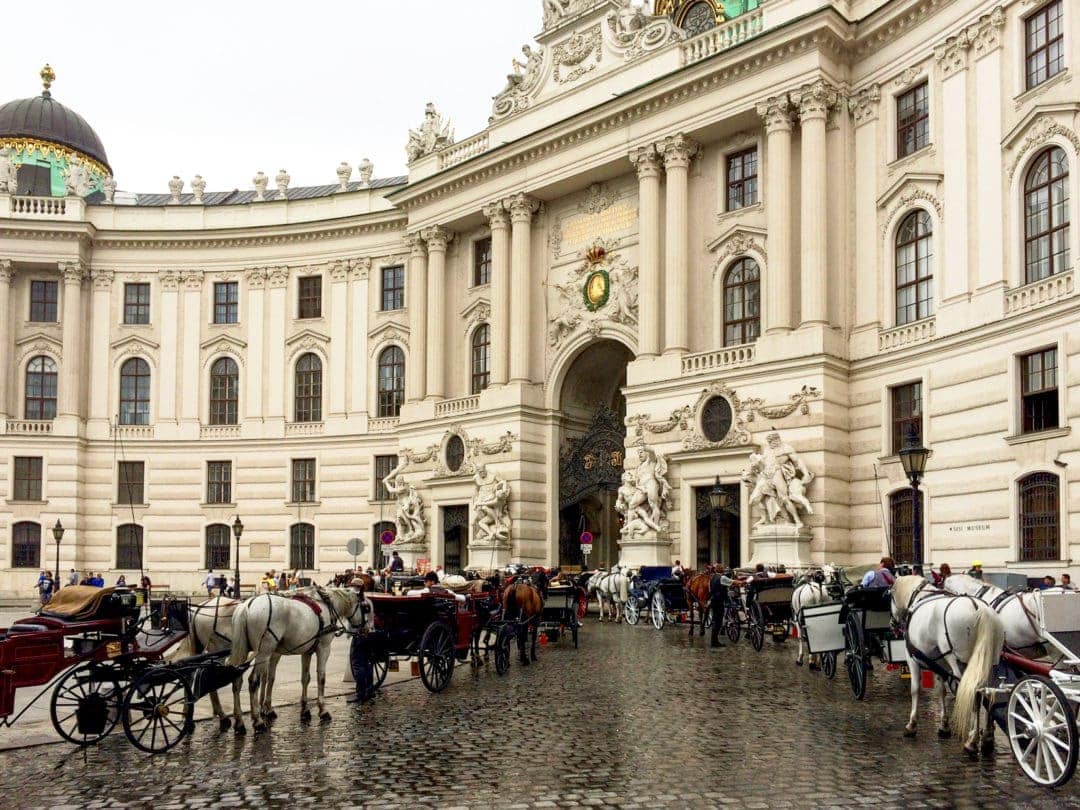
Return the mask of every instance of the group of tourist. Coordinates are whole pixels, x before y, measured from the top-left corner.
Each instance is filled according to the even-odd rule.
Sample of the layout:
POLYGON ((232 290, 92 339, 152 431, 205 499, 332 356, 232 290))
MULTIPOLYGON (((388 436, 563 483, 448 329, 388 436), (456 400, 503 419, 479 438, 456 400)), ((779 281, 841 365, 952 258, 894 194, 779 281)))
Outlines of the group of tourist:
MULTIPOLYGON (((41 604, 46 604, 60 587, 58 582, 51 571, 41 571, 36 584, 41 604)), ((67 586, 81 585, 100 588, 105 587, 105 580, 101 572, 88 571, 82 578, 75 568, 71 568, 67 578, 67 586)), ((148 592, 151 587, 151 581, 147 575, 143 575, 140 581, 140 588, 148 592)), ((115 587, 120 588, 128 587, 125 574, 120 574, 115 583, 115 587)))
POLYGON ((291 574, 283 570, 279 575, 274 568, 265 573, 259 584, 259 591, 266 593, 282 592, 288 590, 296 590, 300 585, 299 574, 298 570, 294 570, 291 574))

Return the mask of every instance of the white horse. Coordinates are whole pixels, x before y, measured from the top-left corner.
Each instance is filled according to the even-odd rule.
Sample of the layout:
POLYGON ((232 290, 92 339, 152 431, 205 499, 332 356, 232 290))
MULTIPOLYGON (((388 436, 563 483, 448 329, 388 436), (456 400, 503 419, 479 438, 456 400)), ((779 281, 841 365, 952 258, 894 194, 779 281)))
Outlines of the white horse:
POLYGON ((610 620, 616 622, 620 621, 622 608, 629 596, 630 579, 621 565, 616 565, 606 572, 599 570, 590 577, 587 584, 587 592, 589 596, 595 594, 600 608, 600 621, 605 622, 605 604, 610 604, 610 620))
MULTIPOLYGON (((980 689, 988 684, 993 668, 999 659, 1004 642, 1004 629, 998 616, 986 605, 970 597, 950 595, 934 589, 921 576, 902 576, 892 586, 892 617, 904 626, 909 653, 912 705, 910 717, 903 735, 915 737, 921 677, 924 661, 936 662, 958 679, 951 719, 964 743, 964 751, 974 755, 980 732, 977 714, 977 701, 980 689)), ((941 702, 942 721, 938 732, 940 737, 950 737, 950 715, 947 710, 948 688, 940 676, 935 687, 941 702)), ((993 747, 993 730, 989 716, 987 726, 988 735, 983 738, 984 751, 993 747)))
MULTIPOLYGON (((832 599, 822 576, 822 581, 810 580, 797 587, 793 593, 791 603, 792 615, 802 629, 803 624, 801 611, 806 607, 829 603, 832 599)), ((803 665, 805 653, 809 651, 808 640, 805 633, 800 631, 797 656, 795 662, 798 667, 803 665)), ((820 670, 820 655, 810 654, 809 669, 813 671, 820 670)))
POLYGON ((1006 645, 1017 650, 1035 646, 1043 641, 1039 621, 1039 612, 1041 608, 1041 602, 1034 592, 1016 593, 1010 594, 998 587, 965 574, 954 574, 945 579, 944 590, 954 594, 971 596, 989 605, 998 615, 1004 627, 1006 645))
MULTIPOLYGON (((284 595, 262 594, 253 597, 237 607, 233 615, 232 646, 229 663, 235 666, 245 664, 253 653, 249 678, 249 692, 253 727, 257 732, 265 729, 266 721, 275 717, 272 707, 272 692, 277 662, 284 655, 301 655, 301 720, 308 720, 311 716, 307 701, 311 657, 315 654, 317 663, 317 700, 320 720, 331 719, 324 702, 326 664, 334 636, 342 629, 343 622, 358 628, 373 613, 371 602, 358 591, 350 588, 326 588, 308 587, 284 595), (256 712, 256 689, 261 692, 256 712)), ((243 721, 240 706, 240 679, 234 682, 234 717, 238 733, 243 733, 243 721)))

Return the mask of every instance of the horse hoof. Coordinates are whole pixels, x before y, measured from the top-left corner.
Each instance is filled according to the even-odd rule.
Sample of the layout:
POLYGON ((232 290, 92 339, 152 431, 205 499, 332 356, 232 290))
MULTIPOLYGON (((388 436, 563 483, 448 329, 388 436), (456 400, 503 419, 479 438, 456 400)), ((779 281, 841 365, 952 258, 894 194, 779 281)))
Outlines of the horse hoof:
POLYGON ((939 739, 947 739, 951 738, 952 734, 951 729, 938 729, 937 734, 939 739))
POLYGON ((264 716, 268 723, 271 723, 277 719, 277 715, 276 711, 272 710, 265 712, 264 716))
POLYGON ((300 714, 300 718, 302 722, 307 722, 311 720, 312 716, 310 709, 304 708, 300 714))
POLYGON ((246 727, 240 723, 235 726, 234 733, 237 736, 245 736, 247 732, 246 727))
POLYGON ((903 734, 904 738, 915 738, 917 733, 915 728, 909 728, 905 727, 903 734))
POLYGON ((263 733, 268 730, 268 726, 264 723, 253 723, 253 732, 257 735, 263 733))
POLYGON ((228 718, 219 718, 219 731, 224 732, 228 731, 232 725, 232 721, 228 718))
POLYGON ((987 737, 982 742, 980 746, 980 750, 983 755, 992 755, 995 749, 995 743, 993 737, 987 737))
POLYGON ((328 711, 324 711, 319 714, 320 722, 324 723, 328 723, 331 719, 331 715, 328 711))

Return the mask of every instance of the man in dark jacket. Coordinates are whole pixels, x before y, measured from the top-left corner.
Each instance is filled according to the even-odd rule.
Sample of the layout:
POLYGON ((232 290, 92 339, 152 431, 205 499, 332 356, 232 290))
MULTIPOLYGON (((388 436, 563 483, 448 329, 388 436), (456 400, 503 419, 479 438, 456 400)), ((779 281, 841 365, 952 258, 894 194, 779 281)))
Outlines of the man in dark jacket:
POLYGON ((710 608, 712 613, 711 647, 721 647, 726 646, 720 639, 720 635, 723 629, 724 615, 728 600, 728 592, 733 580, 723 573, 721 568, 710 577, 710 608))

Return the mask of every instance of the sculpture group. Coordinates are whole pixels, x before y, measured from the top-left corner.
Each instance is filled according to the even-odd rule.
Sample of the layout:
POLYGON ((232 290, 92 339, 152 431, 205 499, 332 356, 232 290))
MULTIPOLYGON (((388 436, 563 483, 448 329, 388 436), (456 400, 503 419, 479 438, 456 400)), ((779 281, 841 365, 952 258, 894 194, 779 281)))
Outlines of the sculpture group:
POLYGON ((402 472, 408 463, 407 454, 403 453, 399 455, 399 463, 383 480, 383 487, 397 500, 395 520, 398 532, 395 544, 399 546, 423 545, 426 538, 426 527, 422 499, 411 483, 400 478, 402 472))
POLYGON ((622 483, 618 491, 615 508, 624 518, 621 534, 624 541, 655 538, 667 529, 667 511, 670 507, 670 486, 666 479, 667 461, 650 448, 643 447, 638 450, 639 465, 634 469, 624 471, 622 478, 622 483))
POLYGON ((407 156, 410 163, 420 158, 454 144, 454 134, 449 120, 444 122, 442 117, 436 110, 434 104, 429 102, 425 108, 425 116, 419 130, 409 130, 408 142, 406 148, 407 156))
POLYGON ((474 477, 477 490, 472 502, 473 543, 477 545, 493 546, 510 545, 511 521, 509 510, 509 501, 511 492, 509 484, 497 474, 492 474, 487 482, 486 467, 480 465, 474 477))
POLYGON ((748 469, 742 474, 742 479, 751 489, 749 504, 752 510, 756 505, 763 513, 753 527, 792 523, 797 530, 804 526, 799 512, 809 515, 814 512, 806 496, 807 488, 814 477, 797 453, 790 445, 783 441, 775 430, 767 435, 761 453, 750 453, 748 469))

